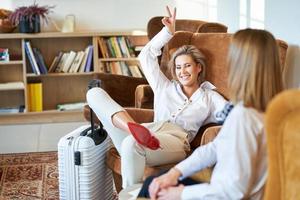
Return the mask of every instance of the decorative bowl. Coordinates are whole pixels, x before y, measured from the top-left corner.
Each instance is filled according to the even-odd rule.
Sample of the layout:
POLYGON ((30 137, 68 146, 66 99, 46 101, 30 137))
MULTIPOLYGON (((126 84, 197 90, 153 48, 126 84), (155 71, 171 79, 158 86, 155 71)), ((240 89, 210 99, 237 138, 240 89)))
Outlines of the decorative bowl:
POLYGON ((13 26, 9 20, 10 19, 5 18, 7 19, 0 19, 0 33, 9 33, 13 32, 16 27, 17 26, 13 26))

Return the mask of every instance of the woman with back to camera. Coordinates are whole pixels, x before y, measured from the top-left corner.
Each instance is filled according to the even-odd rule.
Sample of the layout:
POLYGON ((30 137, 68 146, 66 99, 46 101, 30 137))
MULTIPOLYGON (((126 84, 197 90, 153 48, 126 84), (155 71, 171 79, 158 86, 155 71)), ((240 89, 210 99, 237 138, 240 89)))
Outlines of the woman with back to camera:
POLYGON ((143 49, 139 56, 140 63, 146 78, 150 85, 154 93, 154 123, 142 124, 152 132, 159 142, 161 148, 155 149, 146 144, 142 145, 137 142, 128 126, 129 121, 135 123, 129 114, 119 105, 113 100, 109 96, 105 91, 100 88, 94 88, 88 91, 87 96, 88 103, 98 117, 102 121, 121 157, 121 171, 124 188, 133 184, 142 182, 145 165, 154 166, 178 162, 185 158, 187 153, 190 149, 189 143, 193 140, 199 128, 206 123, 217 122, 215 114, 223 108, 227 101, 219 94, 212 89, 216 88, 208 82, 203 80, 205 68, 205 56, 195 47, 190 45, 181 47, 174 53, 170 62, 174 81, 170 81, 161 71, 156 57, 161 54, 161 49, 172 37, 175 31, 176 9, 172 14, 167 6, 169 17, 163 18, 162 22, 165 26, 143 49))
POLYGON ((228 55, 229 77, 230 99, 235 105, 229 114, 218 135, 213 141, 203 146, 198 147, 189 157, 178 164, 166 173, 156 178, 150 176, 145 182, 139 196, 151 197, 151 199, 168 200, 185 199, 262 199, 267 176, 267 164, 266 137, 264 131, 264 113, 270 100, 283 89, 282 78, 279 56, 277 43, 272 34, 264 30, 250 29, 245 29, 237 32, 233 35, 228 55), (197 183, 188 177, 196 172, 215 164, 210 183, 197 183))

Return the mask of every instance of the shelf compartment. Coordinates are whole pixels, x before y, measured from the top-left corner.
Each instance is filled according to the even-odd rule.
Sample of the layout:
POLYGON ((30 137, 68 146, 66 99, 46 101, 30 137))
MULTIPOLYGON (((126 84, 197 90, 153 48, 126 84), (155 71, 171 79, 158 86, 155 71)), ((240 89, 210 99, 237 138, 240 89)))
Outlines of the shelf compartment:
MULTIPOLYGON (((55 56, 57 56, 61 51, 64 52, 74 51, 76 52, 80 51, 84 51, 87 46, 92 44, 92 37, 83 37, 79 38, 76 37, 72 38, 42 38, 44 39, 38 38, 31 38, 30 41, 32 47, 40 49, 41 52, 44 58, 45 63, 48 68, 51 64, 55 56)), ((26 67, 30 67, 30 63, 28 63, 26 67)), ((31 68, 26 70, 31 71, 31 68)))
POLYGON ((93 79, 93 75, 91 74, 88 76, 64 76, 63 78, 60 76, 44 76, 38 77, 42 83, 43 91, 43 106, 44 110, 52 110, 56 109, 57 105, 60 104, 79 102, 86 102, 86 95, 88 83, 93 79))
POLYGON ((23 66, 18 64, 10 64, 6 65, 0 65, 0 83, 12 82, 16 82, 19 81, 24 82, 23 71, 23 66))
POLYGON ((24 105, 25 100, 24 95, 24 90, 0 90, 0 97, 1 95, 0 102, 0 107, 4 108, 7 107, 19 107, 20 105, 24 105))
POLYGON ((21 39, 16 39, 0 38, 0 48, 6 48, 8 49, 10 61, 19 60, 23 59, 22 58, 22 52, 21 39))

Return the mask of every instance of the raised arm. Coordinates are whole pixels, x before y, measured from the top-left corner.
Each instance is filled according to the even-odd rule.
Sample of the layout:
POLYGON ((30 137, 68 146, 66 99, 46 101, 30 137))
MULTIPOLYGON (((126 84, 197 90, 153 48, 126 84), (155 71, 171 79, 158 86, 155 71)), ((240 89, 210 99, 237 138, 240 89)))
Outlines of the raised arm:
POLYGON ((158 89, 159 89, 165 86, 170 83, 169 79, 161 72, 157 57, 162 54, 161 53, 161 49, 172 37, 174 33, 175 29, 176 13, 176 9, 174 9, 172 13, 169 8, 170 7, 167 7, 167 11, 168 15, 162 19, 162 23, 166 26, 143 48, 143 49, 139 55, 139 59, 141 64, 142 69, 146 77, 146 78, 154 92, 155 94, 158 89))

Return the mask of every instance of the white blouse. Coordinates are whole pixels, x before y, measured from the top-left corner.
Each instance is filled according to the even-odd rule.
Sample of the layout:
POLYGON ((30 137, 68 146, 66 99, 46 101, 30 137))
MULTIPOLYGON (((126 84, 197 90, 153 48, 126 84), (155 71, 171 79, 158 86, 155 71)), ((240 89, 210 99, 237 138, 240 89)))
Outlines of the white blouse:
POLYGON ((203 183, 185 187, 182 194, 182 199, 186 200, 191 199, 262 199, 265 184, 267 176, 267 164, 266 141, 263 124, 263 114, 258 112, 254 109, 245 107, 240 103, 233 108, 229 114, 220 132, 213 142, 211 142, 206 145, 197 148, 190 157, 179 163, 175 167, 183 173, 181 179, 187 177, 204 168, 215 165, 210 183, 203 183))
POLYGON ((213 122, 217 122, 215 115, 218 111, 222 110, 227 101, 218 93, 214 91, 215 87, 210 83, 206 81, 201 84, 198 90, 196 90, 192 96, 188 99, 185 94, 184 94, 180 85, 177 81, 171 81, 164 75, 160 69, 157 58, 161 53, 161 49, 172 37, 165 27, 143 48, 143 49, 139 55, 141 66, 146 78, 150 85, 154 93, 154 122, 166 121, 177 124, 185 130, 188 134, 188 140, 191 142, 197 133, 198 130, 202 125, 213 122))

